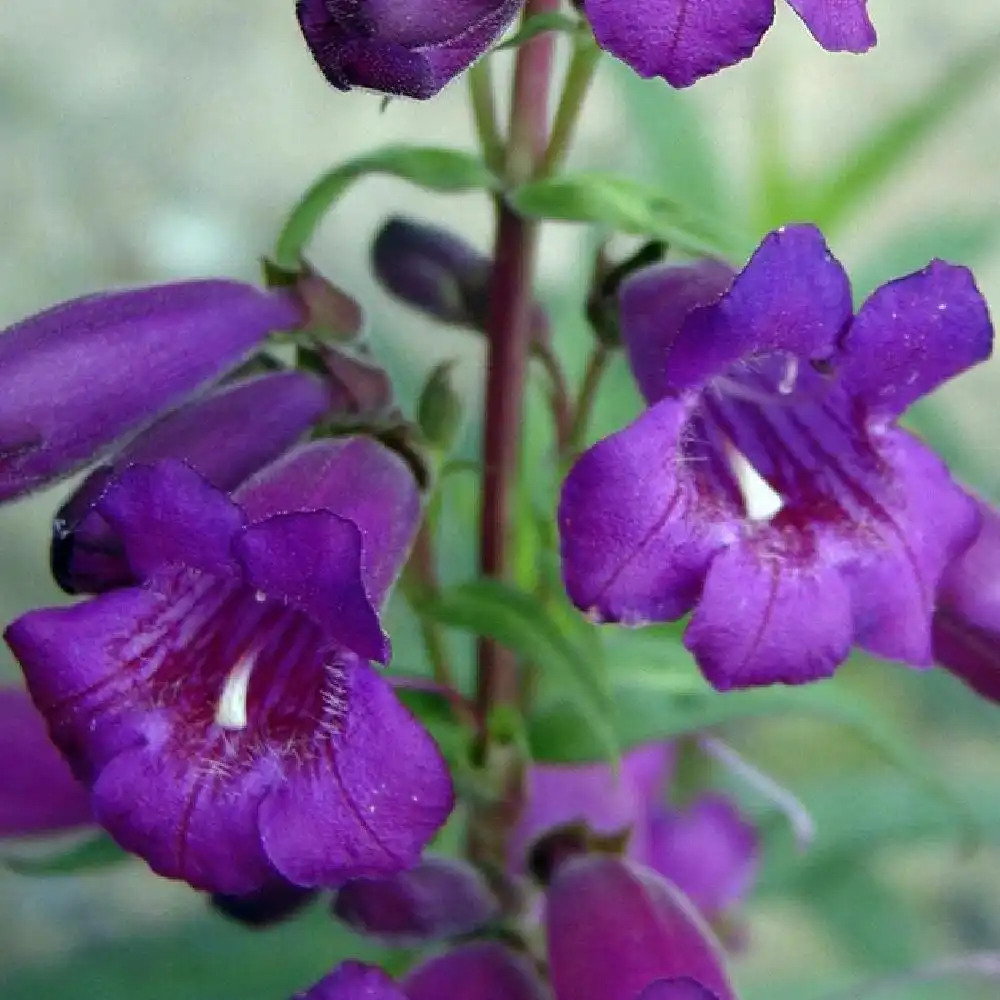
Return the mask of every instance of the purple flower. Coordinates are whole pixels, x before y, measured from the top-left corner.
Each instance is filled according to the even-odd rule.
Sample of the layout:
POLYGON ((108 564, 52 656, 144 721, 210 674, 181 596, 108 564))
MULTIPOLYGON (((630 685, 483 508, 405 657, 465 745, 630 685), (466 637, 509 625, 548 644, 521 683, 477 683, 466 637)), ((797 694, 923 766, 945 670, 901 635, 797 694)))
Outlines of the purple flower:
POLYGON ((113 443, 236 367, 273 331, 298 325, 304 318, 296 297, 284 292, 269 293, 235 281, 202 280, 135 290, 104 293, 64 303, 20 322, 0 334, 0 501, 12 499, 77 470, 113 443))
POLYGON ((986 306, 967 269, 938 262, 879 288, 854 316, 848 279, 813 226, 792 226, 768 235, 741 274, 734 278, 716 263, 644 271, 626 283, 621 299, 622 328, 634 373, 650 406, 633 424, 594 446, 579 459, 565 483, 559 513, 564 577, 570 597, 594 619, 634 625, 677 619, 694 609, 684 638, 709 681, 720 690, 779 682, 800 683, 832 674, 855 643, 878 655, 921 666, 932 663, 931 622, 941 573, 970 545, 979 528, 978 504, 953 482, 943 462, 895 422, 909 404, 990 354, 993 333, 986 306), (740 481, 749 466, 781 499, 780 511, 768 517, 751 517, 740 481))
MULTIPOLYGON (((585 0, 583 5, 599 44, 645 77, 662 77, 674 87, 684 87, 750 56, 775 18, 775 0, 585 0)), ((876 43, 876 35, 867 13, 867 0, 788 0, 818 42, 827 50, 865 52, 876 43)))
POLYGON ((756 875, 760 853, 756 828, 741 816, 734 804, 720 794, 706 793, 682 807, 668 804, 664 791, 673 766, 673 747, 669 744, 654 744, 626 753, 617 772, 609 764, 567 765, 536 765, 529 770, 526 803, 519 822, 510 839, 509 864, 512 871, 521 872, 531 846, 547 833, 559 827, 579 822, 598 835, 629 833, 625 856, 667 878, 689 898, 707 920, 714 921, 748 893, 756 875))
POLYGON ((1000 531, 1000 513, 988 504, 980 502, 982 524, 980 532, 972 546, 949 566, 941 583, 933 625, 934 656, 936 661, 955 674, 981 695, 993 701, 1000 701, 1000 531))
POLYGON ((434 95, 452 79, 471 65, 509 25, 521 7, 521 0, 377 0, 297 0, 296 9, 299 24, 315 60, 330 83, 341 90, 363 86, 383 93, 425 99, 434 95))
POLYGON ((478 942, 462 946, 425 962, 410 972, 403 984, 407 1000, 545 1000, 546 994, 530 964, 525 958, 494 942, 478 942))
POLYGON ((0 760, 4 761, 0 773, 0 837, 14 837, 62 831, 92 824, 93 820, 89 793, 73 776, 70 769, 46 734, 44 720, 22 690, 0 687, 0 760))
POLYGON ((407 944, 455 937, 477 931, 499 915, 499 904, 480 872, 468 863, 457 859, 428 857, 411 869, 379 878, 364 878, 350 881, 340 889, 333 904, 333 913, 358 932, 379 937, 397 944, 407 944))
POLYGON ((409 1000, 406 996, 387 974, 380 969, 357 962, 345 962, 323 979, 305 992, 296 994, 291 1000, 409 1000))
POLYGON ((34 611, 17 620, 5 634, 55 741, 92 792, 95 817, 123 847, 142 856, 156 872, 221 894, 247 895, 281 878, 299 886, 339 885, 348 879, 411 867, 453 806, 450 779, 436 746, 366 661, 387 661, 389 649, 377 612, 400 569, 421 515, 418 491, 406 463, 370 438, 348 438, 300 446, 250 480, 231 499, 181 462, 129 466, 105 491, 95 507, 120 538, 130 567, 141 585, 113 591, 72 607, 34 611))
POLYGON ((228 493, 294 444, 326 413, 334 401, 328 387, 318 379, 300 372, 281 372, 251 378, 227 385, 171 412, 133 439, 111 460, 91 473, 57 514, 53 526, 51 561, 54 577, 69 593, 98 593, 136 582, 124 557, 121 544, 111 526, 92 508, 110 481, 131 463, 149 463, 168 458, 183 460, 218 488, 228 493))
POLYGON ((557 1000, 688 1000, 715 997, 719 1000, 735 1000, 717 945, 686 899, 655 873, 620 859, 599 855, 574 857, 559 868, 546 896, 546 921, 551 980, 557 1000))

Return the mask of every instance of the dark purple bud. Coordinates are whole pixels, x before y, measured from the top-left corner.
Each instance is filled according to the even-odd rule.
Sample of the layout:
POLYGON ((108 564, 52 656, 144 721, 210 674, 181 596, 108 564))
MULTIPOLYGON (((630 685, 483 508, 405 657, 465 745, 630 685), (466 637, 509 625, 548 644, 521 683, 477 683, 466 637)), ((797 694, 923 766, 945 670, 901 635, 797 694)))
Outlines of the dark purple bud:
POLYGON ((321 419, 335 401, 330 390, 320 380, 302 373, 287 372, 264 375, 225 386, 166 415, 130 442, 110 463, 95 470, 58 512, 54 521, 50 563, 55 580, 69 593, 100 593, 135 581, 116 534, 93 506, 113 477, 131 463, 149 463, 170 458, 184 460, 213 485, 228 493, 289 448, 321 419))
POLYGON ((383 970, 352 961, 344 963, 323 979, 305 992, 296 994, 291 1000, 408 1000, 403 992, 383 970))
POLYGON ((526 959, 495 942, 480 942, 462 946, 426 962, 411 971, 403 983, 408 1000, 545 1000, 547 995, 530 964, 526 959))
POLYGON ((463 240, 442 228, 402 218, 391 218, 383 227, 373 244, 372 261, 375 276, 386 289, 406 304, 442 323, 472 327, 481 327, 484 316, 491 267, 489 259, 463 240))
POLYGON ((682 978, 658 980, 643 990, 635 1000, 719 1000, 716 994, 688 976, 682 978))
POLYGON ((393 412, 394 396, 393 385, 388 373, 366 353, 343 345, 320 344, 314 350, 323 375, 340 402, 339 408, 346 414, 377 419, 393 412))
POLYGON ((337 894, 332 907, 334 914, 358 932, 382 938, 395 944, 404 944, 446 939, 474 932, 487 924, 497 916, 500 906, 482 875, 468 863, 457 859, 427 858, 414 868, 381 878, 363 878, 347 883, 337 894))
POLYGON ((211 906, 221 914, 249 928, 261 929, 273 926, 294 916, 307 906, 317 894, 316 890, 293 885, 284 881, 277 880, 255 892, 244 895, 231 895, 216 893, 211 894, 211 906))
POLYGON ((933 623, 934 659, 960 678, 983 697, 1000 702, 1000 575, 996 572, 1000 562, 1000 512, 980 500, 981 529, 973 545, 949 566, 940 585, 933 623))
POLYGON ((0 501, 11 499, 73 472, 122 437, 236 367, 273 331, 298 325, 303 316, 296 299, 285 292, 268 292, 231 280, 202 280, 135 290, 103 293, 61 304, 12 326, 0 335, 0 501))
POLYGON ((546 917, 551 978, 557 1000, 632 1000, 655 983, 687 977, 715 992, 720 1000, 735 1000, 718 947, 692 905, 669 883, 648 869, 603 854, 572 858, 558 870, 547 894, 546 917))
POLYGON ((470 65, 503 33, 521 7, 521 0, 409 0, 403 4, 397 0, 297 0, 296 9, 299 24, 315 60, 331 85, 343 90, 362 86, 382 93, 424 99, 429 98, 470 65))
POLYGON ((73 776, 69 767, 47 736, 45 721, 24 691, 9 687, 0 689, 0 768, 0 838, 59 832, 91 824, 93 820, 89 793, 73 776))

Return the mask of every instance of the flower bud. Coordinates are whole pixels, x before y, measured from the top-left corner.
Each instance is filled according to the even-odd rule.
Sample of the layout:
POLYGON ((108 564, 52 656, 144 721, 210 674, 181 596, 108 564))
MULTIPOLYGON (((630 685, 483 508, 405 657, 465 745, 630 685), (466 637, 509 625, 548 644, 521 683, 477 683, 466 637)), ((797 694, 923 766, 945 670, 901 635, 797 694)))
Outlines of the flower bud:
POLYGON ((0 334, 0 501, 12 499, 75 471, 117 440, 236 367, 270 332, 299 324, 303 316, 296 298, 284 292, 268 292, 231 280, 202 280, 142 289, 99 294, 65 303, 22 321, 0 334))
POLYGON ((373 245, 372 262, 375 276, 386 289, 406 304, 442 323, 472 327, 482 326, 491 265, 487 257, 445 229, 402 218, 391 218, 384 224, 373 245))
POLYGON ((435 450, 446 453, 454 446, 461 430, 463 414, 462 399, 452 386, 453 361, 446 361, 434 368, 423 389, 418 403, 418 423, 426 442, 435 450))
POLYGON ((670 997, 671 993, 660 993, 660 982, 687 978, 718 995, 718 1000, 735 1000, 719 950, 710 933, 690 903, 669 883, 648 869, 603 854, 571 858, 557 871, 546 897, 546 920, 551 978, 557 1000, 636 1000, 638 996, 670 997), (658 991, 642 994, 655 984, 658 991))
POLYGON ((352 961, 341 964, 332 972, 305 992, 296 994, 291 1000, 408 1000, 403 992, 383 970, 352 961))
POLYGON ((334 402, 330 391, 320 380, 302 373, 282 372, 248 379, 225 386, 166 415, 130 442, 111 462, 95 470, 58 512, 54 521, 50 559, 53 575, 61 587, 69 593, 100 593, 131 582, 132 576, 115 532, 92 507, 112 478, 131 463, 149 463, 168 458, 184 460, 216 487, 228 492, 287 450, 315 424, 334 402))
POLYGON ((407 944, 444 939, 474 932, 484 926, 498 915, 499 905, 482 875, 468 863, 455 859, 427 858, 413 868, 387 877, 355 879, 339 889, 332 907, 334 914, 358 932, 378 937, 395 944, 407 944))
POLYGON ((521 7, 521 0, 411 0, 404 4, 379 0, 297 0, 296 11, 301 30, 317 63, 331 85, 343 90, 361 86, 388 94, 424 99, 432 96, 471 64, 503 33, 521 7))

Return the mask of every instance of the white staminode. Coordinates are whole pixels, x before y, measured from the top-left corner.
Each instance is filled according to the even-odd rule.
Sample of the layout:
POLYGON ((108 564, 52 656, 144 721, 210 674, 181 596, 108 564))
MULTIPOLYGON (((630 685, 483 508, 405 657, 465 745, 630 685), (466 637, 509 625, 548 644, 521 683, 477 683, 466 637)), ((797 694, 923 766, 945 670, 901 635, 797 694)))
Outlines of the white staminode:
POLYGON ((224 729, 237 731, 245 729, 247 725, 247 700, 250 677, 256 660, 257 650, 250 650, 239 658, 227 677, 219 700, 215 715, 215 723, 224 729))
POLYGON ((749 519, 757 521, 768 521, 781 510, 783 503, 781 496, 768 484, 747 459, 740 453, 732 450, 729 456, 730 464, 740 486, 749 519))

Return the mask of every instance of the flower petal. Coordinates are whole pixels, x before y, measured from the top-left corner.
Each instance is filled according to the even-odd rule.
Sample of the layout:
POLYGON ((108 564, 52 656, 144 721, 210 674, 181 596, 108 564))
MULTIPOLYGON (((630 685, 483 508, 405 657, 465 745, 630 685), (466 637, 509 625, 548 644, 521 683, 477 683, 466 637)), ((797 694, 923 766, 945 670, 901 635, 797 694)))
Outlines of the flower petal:
POLYGON ((798 553, 790 542, 783 551, 773 529, 759 538, 741 540, 715 557, 707 574, 703 593, 685 634, 685 645, 691 650, 708 681, 719 690, 780 683, 797 684, 831 675, 849 653, 852 639, 851 595, 837 568, 821 559, 814 551, 798 553))
POLYGON ((772 22, 774 15, 774 0, 647 0, 637 5, 615 0, 585 0, 584 8, 599 44, 645 77, 661 76, 674 87, 686 87, 700 78, 738 62, 751 54, 772 22))
POLYGON ((182 565, 218 576, 232 575, 237 569, 231 553, 232 542, 243 526, 242 513, 225 494, 184 463, 176 460, 165 460, 154 465, 134 465, 127 468, 104 491, 94 508, 120 538, 129 566, 135 578, 143 579, 172 566, 182 565))
POLYGON ((1000 701, 1000 575, 996 572, 1000 563, 1000 514, 990 505, 979 500, 982 527, 974 543, 965 553, 950 564, 940 586, 933 627, 934 655, 936 661, 958 676, 978 693, 991 700, 1000 701))
POLYGON ((142 590, 125 589, 70 607, 35 610, 14 621, 5 632, 5 640, 22 667, 33 702, 46 718, 53 742, 60 748, 80 780, 91 781, 105 761, 123 748, 141 742, 127 711, 134 689, 148 673, 143 644, 135 641, 136 622, 155 619, 160 610, 160 596, 142 590), (94 725, 97 718, 109 720, 107 725, 94 725), (123 669, 123 661, 132 664, 132 671, 123 669))
POLYGON ((546 994, 527 960, 495 942, 478 942, 461 946, 423 963, 410 972, 404 983, 407 1000, 545 1000, 546 994))
POLYGON ((882 285, 865 302, 847 333, 837 364, 845 387, 875 416, 888 418, 900 415, 911 403, 934 390, 939 385, 990 356, 994 336, 987 306, 967 268, 935 261, 921 271, 882 285))
POLYGON ((305 614, 330 638, 367 659, 387 662, 390 654, 389 642, 381 627, 377 613, 366 593, 361 574, 361 536, 356 524, 323 510, 304 513, 279 514, 250 526, 237 541, 234 547, 242 562, 249 585, 268 598, 279 600, 305 614))
POLYGON ((568 594, 577 606, 593 617, 633 625, 676 618, 689 610, 698 594, 711 554, 735 532, 730 520, 734 513, 717 502, 712 519, 693 478, 706 472, 698 462, 689 463, 679 448, 686 417, 683 405, 667 399, 651 408, 628 427, 591 447, 577 462, 564 483, 559 509, 563 573, 568 594))
POLYGON ((636 1000, 719 1000, 717 995, 689 977, 658 980, 646 988, 637 996, 636 1000))
POLYGON ((416 864, 423 848, 448 817, 454 802, 449 772, 435 743, 396 698, 389 684, 359 660, 345 665, 341 730, 330 732, 322 755, 289 769, 285 780, 268 794, 260 806, 259 823, 266 852, 279 872, 293 884, 338 886, 351 879, 394 872, 416 864))
POLYGON ((867 13, 867 0, 788 0, 793 9, 797 12, 817 41, 828 51, 849 51, 858 53, 865 52, 876 44, 876 33, 867 13))
POLYGON ((720 794, 704 794, 682 809, 656 809, 650 824, 650 849, 648 865, 676 885, 709 920, 745 896, 755 876, 759 859, 759 846, 756 828, 744 819, 731 801, 720 794))
POLYGON ((668 374, 670 355, 675 340, 689 314, 698 308, 717 302, 733 283, 734 273, 728 265, 713 259, 706 259, 686 266, 667 265, 647 268, 638 272, 623 284, 619 297, 623 339, 631 370, 647 402, 655 403, 671 392, 668 374))
POLYGON ((558 870, 547 895, 546 920, 552 984, 557 1000, 635 1000, 636 995, 658 980, 688 976, 716 991, 721 1000, 735 1000, 715 941, 690 904, 664 880, 648 870, 608 856, 590 855, 570 859, 558 870))
POLYGON ((13 837, 60 831, 90 824, 93 820, 89 791, 74 777, 68 765, 51 742, 46 732, 45 722, 25 692, 14 688, 0 688, 0 760, 4 761, 0 773, 0 837, 13 837))
POLYGON ((282 779, 276 765, 229 772, 224 759, 212 760, 207 745, 188 747, 189 758, 172 738, 173 727, 171 719, 150 712, 143 717, 142 730, 148 743, 118 755, 102 770, 93 790, 95 813, 99 821, 124 848, 143 857, 154 871, 165 877, 184 880, 196 888, 237 896, 254 891, 271 878, 274 872, 262 847, 257 821, 257 808, 268 786, 282 779))
POLYGON ((383 970, 352 961, 344 963, 305 992, 296 994, 291 1000, 408 1000, 405 994, 383 970))
POLYGON ((350 881, 338 891, 332 907, 333 913, 359 933, 375 936, 395 944, 411 944, 460 936, 478 931, 499 914, 499 904, 481 873, 468 862, 453 858, 427 857, 413 868, 382 878, 363 878, 350 881))
POLYGON ((948 566, 969 547, 979 530, 980 517, 976 502, 952 480, 945 464, 918 440, 902 430, 892 429, 879 436, 876 449, 891 471, 886 488, 869 516, 828 543, 842 548, 837 554, 852 592, 857 644, 874 653, 918 666, 932 663, 931 623, 940 579, 948 566))
POLYGON ((359 436, 317 441, 294 449, 245 484, 235 496, 252 523, 274 514, 295 511, 326 510, 357 525, 362 541, 362 568, 367 592, 373 603, 380 607, 404 564, 421 518, 420 493, 412 471, 400 455, 368 436, 359 436))
POLYGON ((338 88, 365 87, 385 93, 424 99, 430 97, 479 57, 505 29, 520 8, 520 0, 453 0, 444 6, 430 0, 419 0, 402 5, 377 0, 298 0, 296 12, 302 31, 316 61, 329 82, 338 88))
POLYGON ((528 771, 525 803, 516 826, 508 839, 508 865, 511 871, 522 872, 529 852, 534 843, 546 833, 558 827, 582 822, 594 833, 612 835, 632 829, 629 855, 644 860, 648 853, 646 819, 650 801, 660 793, 673 762, 671 746, 661 743, 638 748, 625 754, 618 769, 603 763, 576 765, 535 765, 528 771))
POLYGON ((738 361, 751 366, 756 359, 782 350, 802 360, 828 358, 833 352, 839 336, 852 315, 851 287, 843 268, 832 255, 818 229, 810 224, 783 227, 767 235, 728 291, 716 304, 703 307, 690 314, 674 341, 663 387, 675 393, 703 386, 711 378, 724 374, 738 361))

